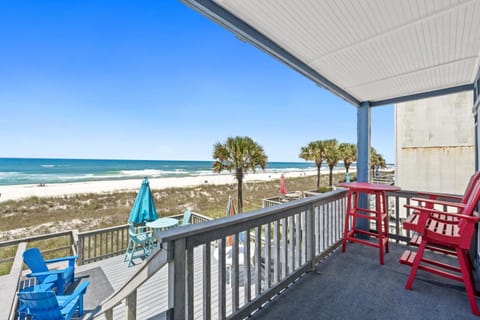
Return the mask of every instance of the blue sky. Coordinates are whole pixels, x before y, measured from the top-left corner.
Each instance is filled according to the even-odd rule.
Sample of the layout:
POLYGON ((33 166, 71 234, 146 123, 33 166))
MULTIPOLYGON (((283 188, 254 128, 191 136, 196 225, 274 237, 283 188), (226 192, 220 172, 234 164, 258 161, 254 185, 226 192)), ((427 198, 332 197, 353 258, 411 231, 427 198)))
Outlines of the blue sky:
MULTIPOLYGON (((249 136, 263 146, 270 161, 303 161, 297 157, 301 147, 314 140, 335 138, 342 142, 356 142, 356 108, 350 105, 256 48, 237 39, 234 35, 177 1, 32 1, 0 1, 0 111, 0 157, 107 158, 111 159, 210 160, 214 143, 236 135, 249 136)), ((372 145, 390 162, 394 162, 394 127, 393 106, 372 108, 372 145)))

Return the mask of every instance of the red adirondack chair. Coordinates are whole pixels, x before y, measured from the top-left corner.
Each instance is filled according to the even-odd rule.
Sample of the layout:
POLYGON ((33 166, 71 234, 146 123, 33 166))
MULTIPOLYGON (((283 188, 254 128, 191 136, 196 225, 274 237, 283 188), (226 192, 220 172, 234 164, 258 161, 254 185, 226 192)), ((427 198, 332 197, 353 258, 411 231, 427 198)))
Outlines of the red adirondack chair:
MULTIPOLYGON (((428 198, 413 198, 410 200, 418 202, 417 206, 425 207, 431 209, 435 208, 435 205, 447 208, 455 207, 457 209, 457 213, 461 213, 464 209, 465 205, 468 201, 476 184, 480 182, 480 171, 471 176, 467 185, 463 196, 459 196, 435 193, 429 193, 425 192, 419 193, 419 195, 428 196, 428 198), (446 202, 446 200, 456 201, 454 202, 446 202)), ((408 230, 416 232, 409 241, 408 244, 414 246, 420 246, 422 239, 418 225, 419 214, 418 210, 412 210, 412 212, 403 223, 404 230, 408 230)), ((434 251, 440 252, 445 254, 456 255, 456 252, 446 247, 438 245, 428 244, 427 249, 434 251)), ((447 219, 457 219, 453 217, 443 216, 440 214, 436 214, 438 218, 447 219)))
MULTIPOLYGON (((403 223, 403 227, 405 230, 416 231, 418 232, 418 210, 416 210, 419 206, 431 209, 433 209, 435 205, 451 207, 457 207, 457 213, 461 213, 469 199, 476 184, 480 182, 480 171, 471 176, 465 190, 464 195, 460 197, 458 196, 434 193, 421 192, 419 195, 428 196, 428 198, 412 198, 411 201, 416 201, 419 205, 409 208, 415 208, 403 223)), ((414 237, 410 243, 419 245, 422 238, 414 237)), ((448 216, 443 218, 448 219, 448 216)))
MULTIPOLYGON (((421 241, 417 252, 406 250, 400 259, 400 263, 406 264, 412 266, 406 285, 406 289, 411 289, 418 270, 419 269, 462 282, 464 282, 472 313, 476 315, 480 315, 475 298, 475 290, 472 269, 472 265, 468 253, 470 246, 476 223, 480 220, 480 216, 474 211, 480 198, 480 183, 478 179, 474 184, 470 193, 465 203, 454 204, 447 202, 439 202, 446 207, 444 211, 438 210, 432 207, 422 206, 405 205, 405 207, 412 209, 416 217, 415 231, 419 232, 421 236, 421 241), (424 252, 426 248, 431 248, 434 247, 443 248, 453 253, 458 259, 459 267, 424 257, 424 252), (448 212, 452 209, 458 210, 456 212, 448 212)), ((420 203, 427 201, 424 199, 419 199, 420 203)))

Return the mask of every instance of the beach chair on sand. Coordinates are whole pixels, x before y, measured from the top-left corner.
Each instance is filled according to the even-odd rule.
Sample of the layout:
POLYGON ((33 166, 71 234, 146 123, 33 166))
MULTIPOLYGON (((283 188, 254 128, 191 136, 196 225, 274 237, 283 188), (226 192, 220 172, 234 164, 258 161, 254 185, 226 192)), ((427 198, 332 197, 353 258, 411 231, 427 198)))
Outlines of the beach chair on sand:
POLYGON ((128 261, 128 268, 133 264, 133 259, 138 258, 146 258, 155 247, 154 238, 151 231, 145 226, 140 226, 136 227, 131 224, 129 226, 129 239, 126 253, 123 261, 128 261))
POLYGON ((25 306, 28 315, 33 317, 33 319, 42 320, 57 320, 71 319, 77 310, 79 318, 83 313, 83 297, 90 282, 86 281, 81 283, 77 289, 70 295, 56 295, 52 290, 44 291, 25 291, 17 293, 21 305, 25 306))
POLYGON ((30 269, 33 272, 25 276, 30 277, 35 277, 40 284, 53 282, 56 289, 57 294, 62 295, 67 286, 74 281, 75 261, 78 256, 70 256, 59 258, 44 260, 39 248, 28 248, 23 254, 23 261, 30 269), (50 270, 46 264, 68 261, 68 265, 66 268, 55 270, 50 270))

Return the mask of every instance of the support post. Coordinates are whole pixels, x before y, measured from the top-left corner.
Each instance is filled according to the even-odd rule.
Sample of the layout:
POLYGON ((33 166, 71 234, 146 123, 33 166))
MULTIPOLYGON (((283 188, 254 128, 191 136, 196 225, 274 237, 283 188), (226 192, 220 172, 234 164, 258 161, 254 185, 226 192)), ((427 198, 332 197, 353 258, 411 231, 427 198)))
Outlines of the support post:
MULTIPOLYGON (((472 112, 473 110, 474 131, 475 155, 475 170, 478 171, 480 170, 480 147, 479 149, 480 137, 479 115, 480 109, 480 69, 477 71, 477 75, 474 82, 473 95, 473 105, 472 112)), ((478 223, 475 231, 475 239, 477 239, 476 243, 471 247, 470 254, 473 258, 476 276, 480 276, 480 256, 479 252, 480 244, 480 233, 478 229, 478 223)), ((480 208, 479 204, 477 205, 477 212, 480 208)))
POLYGON ((136 320, 137 318, 137 290, 135 290, 127 297, 126 301, 127 311, 127 319, 130 320, 136 320))
POLYGON ((169 307, 167 313, 167 319, 176 320, 180 319, 184 320, 186 315, 186 305, 185 301, 186 281, 186 241, 184 238, 172 242, 168 242, 166 248, 168 251, 168 303, 169 307))
MULTIPOLYGON (((369 102, 363 102, 358 106, 357 113, 357 182, 368 182, 370 175, 370 165, 371 133, 371 108, 369 102)), ((367 209, 369 208, 368 199, 368 195, 364 194, 359 194, 359 207, 367 209)), ((357 219, 357 224, 356 228, 364 230, 369 230, 369 221, 366 219, 357 219)))

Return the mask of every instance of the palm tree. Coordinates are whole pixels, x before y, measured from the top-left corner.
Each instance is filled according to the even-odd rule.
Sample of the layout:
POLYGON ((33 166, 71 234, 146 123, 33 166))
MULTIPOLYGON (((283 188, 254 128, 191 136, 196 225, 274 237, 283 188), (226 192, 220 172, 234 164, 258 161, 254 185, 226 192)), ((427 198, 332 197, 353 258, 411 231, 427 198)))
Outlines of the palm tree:
POLYGON ((324 147, 324 157, 326 160, 328 164, 329 168, 329 186, 332 187, 333 185, 333 170, 335 166, 341 158, 338 141, 335 139, 331 139, 329 140, 325 140, 323 141, 324 147))
POLYGON ((301 152, 299 157, 307 161, 314 161, 317 168, 317 189, 321 188, 320 187, 320 172, 322 163, 324 159, 324 150, 323 141, 318 140, 310 142, 306 147, 301 147, 301 152))
POLYGON ((357 149, 356 144, 350 143, 342 143, 339 145, 339 149, 341 154, 341 159, 343 160, 347 177, 349 174, 349 168, 351 164, 355 161, 356 161, 357 155, 357 149))
POLYGON ((252 139, 249 137, 238 137, 230 137, 223 143, 218 142, 214 145, 213 158, 216 160, 213 164, 213 171, 218 173, 224 170, 234 171, 237 182, 238 204, 238 208, 239 212, 243 212, 243 198, 242 187, 244 174, 250 170, 254 171, 259 166, 263 170, 265 169, 267 162, 267 157, 262 147, 252 139))
POLYGON ((386 168, 386 162, 382 155, 378 153, 377 152, 374 147, 371 147, 370 156, 370 166, 372 173, 372 179, 374 176, 375 168, 377 167, 382 168, 386 168))

